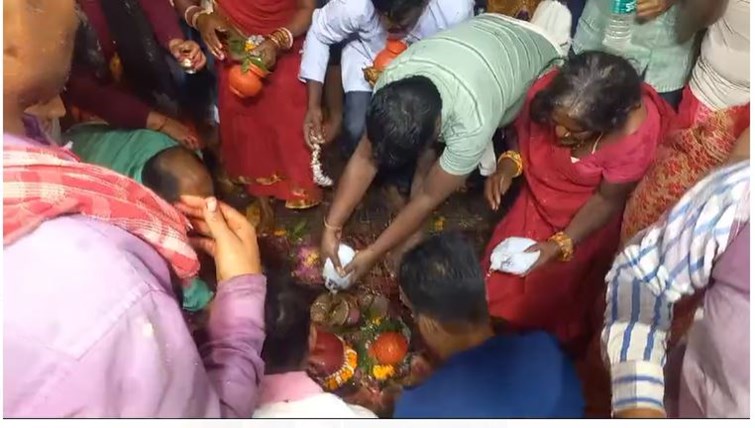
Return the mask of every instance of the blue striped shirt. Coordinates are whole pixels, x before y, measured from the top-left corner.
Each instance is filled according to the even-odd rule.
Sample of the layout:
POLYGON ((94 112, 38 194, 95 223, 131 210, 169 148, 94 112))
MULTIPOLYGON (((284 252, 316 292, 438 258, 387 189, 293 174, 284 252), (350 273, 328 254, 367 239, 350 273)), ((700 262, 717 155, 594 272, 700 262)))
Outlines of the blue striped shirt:
POLYGON ((607 277, 607 306, 602 337, 605 352, 611 367, 614 412, 640 407, 663 410, 664 385, 663 366, 666 360, 667 340, 672 319, 672 305, 684 296, 691 295, 709 285, 712 268, 734 237, 749 220, 750 165, 748 160, 718 170, 698 183, 659 221, 641 233, 620 253, 607 277))

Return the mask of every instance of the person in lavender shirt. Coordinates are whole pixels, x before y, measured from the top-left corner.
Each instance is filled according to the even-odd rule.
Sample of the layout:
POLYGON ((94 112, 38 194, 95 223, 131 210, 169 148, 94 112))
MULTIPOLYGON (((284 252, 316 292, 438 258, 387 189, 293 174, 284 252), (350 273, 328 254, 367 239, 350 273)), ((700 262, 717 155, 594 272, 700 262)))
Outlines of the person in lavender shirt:
MULTIPOLYGON (((261 268, 255 232, 242 215, 213 199, 183 197, 181 207, 201 236, 193 242, 214 256, 220 281, 207 326, 207 339, 197 347, 184 320, 173 286, 168 264, 151 245, 125 230, 94 218, 75 215, 57 217, 47 221, 4 248, 3 412, 5 417, 250 417, 257 401, 258 384, 264 371, 260 353, 264 339, 264 303, 266 284, 261 268)), ((59 94, 68 73, 75 29, 74 0, 11 0, 4 2, 4 149, 36 143, 24 138, 23 112, 32 105, 44 103, 59 94)))

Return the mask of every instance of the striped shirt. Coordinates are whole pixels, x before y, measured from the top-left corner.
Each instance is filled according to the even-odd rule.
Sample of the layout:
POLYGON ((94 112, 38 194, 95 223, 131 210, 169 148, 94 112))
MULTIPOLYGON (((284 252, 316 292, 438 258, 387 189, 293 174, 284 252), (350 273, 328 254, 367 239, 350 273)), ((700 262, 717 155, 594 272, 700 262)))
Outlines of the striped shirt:
POLYGON ((749 160, 718 170, 698 183, 659 221, 641 233, 620 253, 607 277, 607 307, 602 340, 611 368, 614 412, 640 407, 664 409, 664 367, 667 351, 666 344, 672 319, 672 305, 682 298, 708 287, 713 266, 728 247, 732 239, 749 221, 750 166, 749 160))
POLYGON ((434 83, 442 97, 441 132, 440 139, 447 145, 440 159, 440 167, 449 174, 466 175, 473 171, 481 162, 496 130, 513 121, 523 106, 528 89, 554 59, 561 55, 560 48, 533 25, 498 14, 483 14, 415 44, 393 61, 381 76, 375 87, 375 91, 392 82, 417 75, 426 77, 434 83))

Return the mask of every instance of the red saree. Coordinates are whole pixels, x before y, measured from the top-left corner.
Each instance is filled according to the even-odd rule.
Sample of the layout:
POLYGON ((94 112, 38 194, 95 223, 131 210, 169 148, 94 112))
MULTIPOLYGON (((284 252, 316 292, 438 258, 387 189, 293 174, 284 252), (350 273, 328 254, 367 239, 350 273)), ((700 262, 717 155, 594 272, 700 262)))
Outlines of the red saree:
MULTIPOLYGON (((556 70, 538 80, 528 94, 526 104, 515 123, 522 157, 525 165, 524 176, 525 184, 513 206, 496 228, 482 263, 485 270, 489 269, 489 257, 494 247, 507 237, 525 237, 541 241, 566 228, 578 211, 593 195, 603 180, 615 183, 638 181, 650 165, 656 148, 670 113, 670 107, 648 86, 644 87, 643 101, 648 112, 647 118, 640 129, 623 140, 604 147, 572 164, 570 149, 558 146, 553 128, 539 125, 530 120, 529 112, 531 99, 554 78, 556 70)), ((539 269, 523 278, 498 272, 491 272, 486 279, 488 303, 491 316, 503 319, 514 329, 544 329, 556 335, 560 341, 576 350, 583 350, 594 326, 590 319, 596 301, 605 288, 604 277, 611 265, 619 240, 621 214, 617 216, 575 248, 574 258, 568 263, 555 262, 539 269)))
MULTIPOLYGON (((286 201, 287 208, 302 209, 317 205, 321 200, 322 192, 314 183, 310 165, 311 156, 301 131, 307 105, 306 86, 298 80, 301 55, 302 39, 298 38, 290 51, 279 56, 273 72, 266 78, 262 92, 254 98, 242 100, 230 92, 228 82, 228 73, 233 64, 229 60, 219 66, 219 103, 221 151, 225 167, 232 180, 243 183, 253 196, 270 196, 286 201)), ((297 0, 217 0, 222 13, 245 35, 266 35, 278 28, 287 25, 296 10, 297 0)))

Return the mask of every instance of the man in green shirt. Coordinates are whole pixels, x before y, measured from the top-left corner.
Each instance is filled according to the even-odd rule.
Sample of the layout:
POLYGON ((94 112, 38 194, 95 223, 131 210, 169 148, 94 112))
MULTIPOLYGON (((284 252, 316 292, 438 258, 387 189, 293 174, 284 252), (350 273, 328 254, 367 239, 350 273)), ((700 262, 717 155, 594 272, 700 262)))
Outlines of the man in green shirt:
MULTIPOLYGON (((99 165, 117 172, 145 185, 169 203, 177 203, 181 195, 193 195, 207 197, 214 195, 213 184, 209 172, 197 155, 165 134, 145 129, 133 130, 115 129, 106 124, 92 123, 85 123, 73 127, 63 135, 63 141, 70 141, 72 150, 83 162, 99 165)), ((205 308, 213 297, 213 293, 205 282, 196 276, 183 290, 183 308, 190 312, 196 312, 205 308)))
POLYGON ((496 14, 485 14, 415 44, 393 61, 378 80, 368 112, 365 135, 350 160, 339 183, 334 201, 326 218, 322 246, 323 257, 332 259, 341 274, 352 274, 355 281, 391 250, 397 258, 421 237, 421 226, 437 206, 464 184, 468 175, 479 167, 484 175, 494 172, 496 160, 491 141, 497 129, 512 122, 519 113, 531 84, 547 69, 550 63, 563 54, 557 44, 549 40, 540 29, 528 23, 496 14), (393 222, 371 246, 359 252, 351 263, 342 268, 336 254, 341 238, 341 230, 379 171, 388 174, 416 165, 411 185, 411 197, 393 222), (431 147, 436 140, 445 146, 439 158, 431 147))

